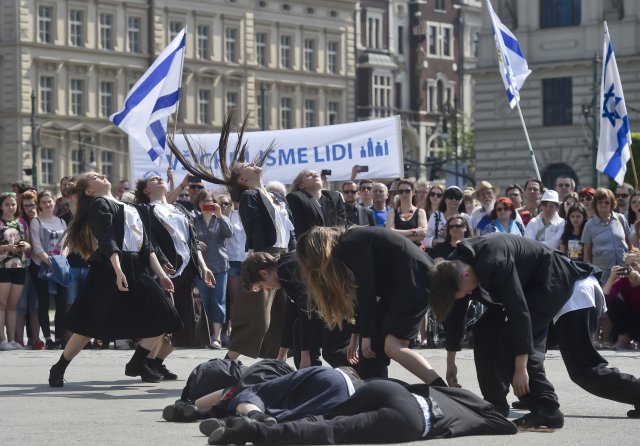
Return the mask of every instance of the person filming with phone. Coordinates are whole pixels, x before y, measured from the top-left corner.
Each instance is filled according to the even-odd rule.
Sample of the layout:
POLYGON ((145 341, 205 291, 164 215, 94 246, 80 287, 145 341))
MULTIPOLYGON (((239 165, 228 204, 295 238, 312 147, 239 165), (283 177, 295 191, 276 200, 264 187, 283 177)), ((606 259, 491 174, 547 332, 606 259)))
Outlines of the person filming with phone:
POLYGON ((607 304, 607 314, 613 326, 612 333, 618 336, 613 348, 617 350, 633 349, 633 342, 640 342, 640 250, 633 248, 625 257, 624 266, 612 266, 612 272, 603 287, 607 304))

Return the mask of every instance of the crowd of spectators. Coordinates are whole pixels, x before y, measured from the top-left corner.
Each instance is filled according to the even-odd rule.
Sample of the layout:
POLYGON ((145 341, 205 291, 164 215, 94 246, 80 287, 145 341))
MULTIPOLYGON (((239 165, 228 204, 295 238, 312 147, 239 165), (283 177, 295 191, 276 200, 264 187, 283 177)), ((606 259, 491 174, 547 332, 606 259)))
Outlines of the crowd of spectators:
MULTIPOLYGON (((302 171, 289 195, 283 183, 271 182, 266 188, 286 196, 297 234, 319 224, 305 218, 317 210, 323 212, 322 219, 328 218, 328 204, 336 208, 335 224, 384 227, 405 236, 434 258, 445 258, 463 238, 499 232, 530 238, 563 252, 573 260, 591 262, 603 271, 602 279, 609 309, 608 319, 602 321, 593 342, 621 349, 636 348, 640 337, 640 253, 638 249, 640 229, 640 193, 627 183, 610 189, 586 187, 577 189, 574 178, 561 176, 548 189, 536 178, 507 186, 501 195, 499 188, 487 181, 479 181, 475 187, 462 188, 398 178, 389 182, 357 178, 358 170, 354 168, 352 179, 338 184, 338 192, 329 193, 327 178, 309 170, 302 171), (310 209, 304 200, 306 195, 314 198, 319 207, 310 209)), ((12 183, 12 191, 0 194, 0 350, 41 349, 61 349, 69 338, 65 328, 65 315, 77 296, 90 267, 79 255, 61 249, 61 240, 74 212, 74 177, 63 177, 57 194, 47 188, 39 191, 21 182, 12 183)), ((246 255, 246 237, 238 209, 239 203, 232 200, 226 189, 210 189, 198 178, 188 175, 176 186, 170 173, 166 201, 179 204, 192 214, 199 249, 208 268, 215 277, 216 288, 207 288, 199 278, 191 288, 190 299, 202 308, 201 314, 194 310, 194 319, 206 315, 208 335, 205 344, 193 347, 226 348, 232 328, 233 303, 241 291, 239 277, 242 263, 246 255)), ((113 194, 118 200, 137 202, 127 179, 113 184, 113 194)), ((115 348, 131 348, 136 340, 117 340, 115 348)), ((92 346, 108 348, 110 340, 95 340, 92 346)), ((423 338, 416 345, 428 346, 423 338)))

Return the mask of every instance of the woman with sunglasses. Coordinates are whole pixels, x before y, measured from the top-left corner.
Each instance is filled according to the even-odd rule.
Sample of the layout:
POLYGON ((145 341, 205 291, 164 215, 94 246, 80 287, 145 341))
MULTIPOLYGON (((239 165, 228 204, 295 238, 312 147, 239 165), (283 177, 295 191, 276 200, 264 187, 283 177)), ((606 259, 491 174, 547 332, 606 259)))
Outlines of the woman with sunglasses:
POLYGON ((516 218, 516 211, 511 200, 506 197, 499 197, 496 201, 493 209, 490 214, 491 222, 481 231, 481 235, 497 232, 507 233, 520 236, 524 235, 525 229, 523 225, 516 218))
POLYGON ((593 217, 595 210, 594 204, 593 200, 596 192, 595 188, 587 187, 582 189, 579 193, 579 201, 584 207, 587 213, 589 219, 593 217))
POLYGON ((398 182, 397 188, 399 195, 399 200, 397 206, 388 212, 386 222, 386 228, 390 229, 406 237, 419 247, 426 233, 427 220, 425 211, 413 205, 413 201, 414 185, 409 179, 403 179, 398 182))
POLYGON ((229 268, 228 256, 225 242, 233 235, 231 223, 227 216, 223 215, 222 207, 214 198, 210 191, 203 190, 195 197, 194 206, 199 212, 194 221, 195 234, 198 240, 198 245, 207 267, 213 272, 215 287, 211 288, 201 279, 196 282, 209 321, 211 333, 211 349, 222 349, 221 338, 222 327, 226 320, 226 304, 227 276, 229 268))
MULTIPOLYGON (((446 221, 454 215, 460 213, 459 209, 463 196, 462 190, 456 186, 451 186, 444 191, 443 198, 440 202, 437 210, 430 216, 427 227, 427 232, 422 244, 427 250, 428 253, 439 244, 445 242, 446 228, 446 221)), ((469 218, 466 214, 462 213, 468 224, 470 224, 469 218)))
POLYGON ((444 193, 444 188, 439 185, 433 185, 429 190, 427 203, 425 209, 426 216, 428 221, 430 219, 432 214, 438 210, 441 201, 444 193))
POLYGON ((163 358, 172 351, 172 347, 203 347, 209 344, 209 339, 196 339, 196 324, 197 316, 194 311, 192 292, 196 278, 201 278, 210 288, 215 285, 213 274, 207 266, 199 249, 198 240, 194 230, 192 214, 179 203, 170 204, 167 200, 167 184, 161 176, 156 173, 151 173, 145 178, 137 181, 135 194, 137 203, 147 210, 142 213, 145 226, 150 235, 150 241, 155 250, 161 265, 172 281, 175 291, 174 296, 176 308, 184 324, 184 328, 174 333, 170 345, 167 341, 157 353, 157 358, 163 358))
POLYGON ((430 255, 434 260, 441 259, 446 259, 455 249, 458 243, 464 239, 471 236, 467 220, 463 214, 455 214, 446 220, 446 235, 443 243, 439 243, 436 247, 432 249, 430 255))

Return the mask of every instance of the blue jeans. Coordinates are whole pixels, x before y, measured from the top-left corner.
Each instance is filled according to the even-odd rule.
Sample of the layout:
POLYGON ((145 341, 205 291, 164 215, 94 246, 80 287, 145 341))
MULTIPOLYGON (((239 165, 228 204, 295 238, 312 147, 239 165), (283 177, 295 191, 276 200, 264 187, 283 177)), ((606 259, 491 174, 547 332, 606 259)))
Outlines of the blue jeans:
POLYGON ((38 298, 31 276, 28 272, 25 277, 25 283, 16 310, 18 315, 25 315, 28 311, 32 314, 37 314, 38 310, 38 298))
POLYGON ((79 293, 81 288, 84 284, 86 280, 89 271, 89 267, 71 267, 69 273, 71 277, 71 282, 67 290, 67 305, 72 305, 76 299, 79 293))
POLYGON ((226 322, 226 299, 227 279, 228 273, 226 271, 218 273, 214 273, 216 284, 214 288, 207 287, 202 280, 198 280, 197 284, 203 305, 210 323, 211 322, 223 324, 226 322))

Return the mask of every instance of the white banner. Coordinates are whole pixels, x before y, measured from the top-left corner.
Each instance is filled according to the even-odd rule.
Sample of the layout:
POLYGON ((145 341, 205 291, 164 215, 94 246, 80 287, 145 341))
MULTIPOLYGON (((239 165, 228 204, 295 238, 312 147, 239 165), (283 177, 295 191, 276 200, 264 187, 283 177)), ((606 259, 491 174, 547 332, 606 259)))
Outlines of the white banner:
MULTIPOLYGON (((358 174, 358 179, 371 178, 393 178, 401 176, 403 169, 403 152, 399 115, 388 118, 327 126, 287 130, 252 132, 245 133, 244 138, 247 142, 249 160, 254 159, 256 154, 267 147, 273 142, 276 147, 265 163, 263 175, 264 181, 277 180, 289 185, 302 169, 312 169, 319 172, 324 169, 331 169, 330 182, 350 179, 353 165, 368 166, 369 171, 358 174)), ((142 177, 148 172, 156 171, 165 178, 169 160, 170 151, 166 150, 159 166, 154 163, 146 152, 146 148, 138 145, 135 140, 129 138, 130 168, 132 182, 142 177)), ((206 149, 207 155, 211 156, 218 146, 219 134, 189 134, 190 140, 206 149)), ((173 156, 172 160, 176 183, 180 181, 187 172, 173 156)), ((176 144, 189 157, 184 137, 176 134, 176 144)), ((229 148, 235 147, 238 134, 231 134, 229 140, 229 148)), ((220 164, 216 161, 215 165, 217 170, 220 164)))

